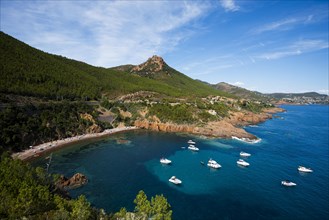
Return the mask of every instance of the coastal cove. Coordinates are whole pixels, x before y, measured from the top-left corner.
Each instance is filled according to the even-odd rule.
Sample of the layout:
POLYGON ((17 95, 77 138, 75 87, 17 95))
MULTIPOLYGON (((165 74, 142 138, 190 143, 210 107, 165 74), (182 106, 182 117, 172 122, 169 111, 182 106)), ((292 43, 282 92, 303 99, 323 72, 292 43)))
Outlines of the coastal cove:
MULTIPOLYGON (((328 106, 311 106, 283 106, 288 112, 279 113, 274 118, 256 126, 246 126, 244 130, 262 139, 259 143, 251 144, 229 139, 204 139, 181 134, 168 133, 137 130, 114 134, 101 140, 90 143, 79 142, 78 144, 63 148, 53 153, 53 160, 49 170, 52 173, 61 173, 68 177, 78 172, 84 173, 88 178, 88 184, 80 188, 70 191, 70 195, 74 197, 84 194, 93 205, 99 208, 103 208, 108 212, 118 211, 121 207, 125 207, 129 210, 133 210, 133 200, 138 191, 142 189, 150 196, 163 193, 172 207, 174 219, 267 219, 271 218, 280 219, 326 219, 329 213, 327 207, 329 199, 328 181, 329 177, 328 152, 328 106), (250 167, 244 168, 237 166, 236 162, 241 151, 249 152, 252 156, 246 160, 250 163, 250 167), (214 159, 223 166, 218 170, 214 170, 200 164, 200 160, 206 162, 210 158, 214 159), (167 180, 174 174, 184 182, 180 187, 170 184, 167 180), (193 152, 187 150, 188 139, 193 139, 201 151, 193 152), (314 173, 308 174, 299 173, 297 169, 300 164, 313 168, 314 173), (286 188, 280 185, 281 181, 287 179, 297 183, 296 188, 286 188), (172 164, 168 166, 159 164, 160 157, 165 157, 171 160, 172 164)), ((46 162, 43 156, 31 162, 34 166, 45 166, 46 162)))

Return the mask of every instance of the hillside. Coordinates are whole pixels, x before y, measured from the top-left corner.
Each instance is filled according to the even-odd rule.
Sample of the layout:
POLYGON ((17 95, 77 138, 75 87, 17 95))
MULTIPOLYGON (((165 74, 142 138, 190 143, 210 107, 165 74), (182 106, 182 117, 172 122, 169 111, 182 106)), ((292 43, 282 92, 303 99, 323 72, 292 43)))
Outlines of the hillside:
POLYGON ((220 82, 220 83, 213 85, 211 85, 212 87, 217 89, 234 95, 241 98, 256 100, 262 100, 264 101, 269 99, 270 98, 261 93, 255 91, 251 91, 240 87, 229 84, 224 82, 220 82))
POLYGON ((328 104, 329 100, 328 95, 320 94, 315 92, 297 93, 272 93, 266 94, 255 91, 251 91, 240 87, 234 86, 224 82, 222 82, 215 85, 210 85, 213 87, 221 91, 226 92, 240 98, 260 101, 266 102, 270 102, 282 104, 286 103, 299 104, 328 104))
POLYGON ((152 91, 166 96, 181 97, 198 97, 210 95, 221 95, 226 96, 227 94, 211 88, 178 72, 171 68, 166 64, 164 70, 169 72, 170 77, 142 77, 142 73, 126 71, 131 70, 137 66, 128 65, 123 68, 112 68, 108 69, 99 67, 95 67, 82 62, 77 61, 60 56, 49 54, 34 48, 0 31, 0 67, 1 71, 0 86, 0 93, 21 95, 26 96, 31 96, 55 100, 63 99, 74 100, 95 100, 100 99, 104 95, 111 98, 121 95, 139 91, 152 91))

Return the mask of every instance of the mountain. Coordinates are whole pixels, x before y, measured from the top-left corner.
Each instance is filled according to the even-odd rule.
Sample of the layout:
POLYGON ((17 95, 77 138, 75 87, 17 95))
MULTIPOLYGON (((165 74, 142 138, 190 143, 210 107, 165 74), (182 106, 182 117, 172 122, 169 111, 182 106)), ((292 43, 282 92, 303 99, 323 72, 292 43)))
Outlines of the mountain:
POLYGON ((86 63, 47 53, 32 47, 0 31, 0 68, 1 72, 0 83, 0 93, 36 97, 55 100, 61 99, 76 100, 84 100, 89 99, 96 100, 104 96, 112 98, 122 95, 139 91, 149 91, 157 93, 162 96, 179 97, 199 97, 211 95, 218 95, 229 96, 228 94, 221 92, 192 79, 168 66, 159 56, 153 56, 145 62, 139 65, 127 65, 114 68, 109 68, 95 67, 86 63))
POLYGON ((164 61, 162 57, 154 55, 145 62, 138 65, 125 65, 112 68, 111 69, 118 71, 124 72, 139 76, 145 78, 152 79, 172 86, 179 90, 183 93, 198 94, 204 96, 208 94, 225 96, 234 97, 225 92, 214 89, 202 82, 201 81, 192 79, 189 77, 171 67, 164 61))
POLYGON ((257 100, 268 100, 269 98, 269 97, 259 92, 253 91, 248 90, 240 87, 229 84, 224 82, 220 82, 220 83, 213 85, 211 85, 212 87, 217 89, 234 95, 241 98, 257 100))
POLYGON ((315 98, 324 98, 328 96, 324 94, 320 94, 315 92, 306 92, 304 93, 276 93, 266 94, 269 96, 278 99, 291 98, 298 97, 300 98, 304 97, 315 98))
POLYGON ((264 94, 256 91, 252 91, 223 82, 216 84, 211 86, 219 90, 236 96, 241 98, 268 102, 270 101, 285 104, 283 103, 303 104, 307 104, 311 103, 318 104, 329 104, 329 99, 328 95, 320 94, 315 92, 299 93, 276 93, 264 94))

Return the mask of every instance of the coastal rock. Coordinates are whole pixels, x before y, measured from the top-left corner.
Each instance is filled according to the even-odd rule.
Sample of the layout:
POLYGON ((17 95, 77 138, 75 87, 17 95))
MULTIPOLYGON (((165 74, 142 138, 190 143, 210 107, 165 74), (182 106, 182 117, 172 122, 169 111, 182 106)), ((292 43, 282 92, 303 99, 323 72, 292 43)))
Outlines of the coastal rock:
POLYGON ((243 126, 260 123, 272 118, 272 114, 278 112, 284 111, 283 109, 277 108, 271 108, 261 113, 243 112, 230 112, 230 117, 222 120, 208 123, 203 126, 198 126, 194 124, 184 124, 166 123, 162 123, 159 119, 155 120, 152 117, 151 120, 144 119, 135 121, 135 126, 140 128, 153 130, 155 131, 174 132, 178 132, 187 133, 212 137, 230 138, 233 136, 240 138, 247 138, 251 140, 257 139, 257 137, 245 131, 241 126, 243 126))
POLYGON ((238 138, 243 138, 256 139, 255 136, 248 133, 242 128, 238 128, 229 123, 225 121, 213 122, 209 123, 203 127, 192 125, 182 125, 170 123, 148 122, 150 121, 146 120, 139 120, 135 121, 135 126, 141 128, 148 129, 156 131, 171 132, 177 132, 194 134, 199 135, 203 135, 213 137, 231 138, 233 136, 240 137, 238 138))
POLYGON ((84 174, 78 173, 76 173, 69 179, 62 175, 56 185, 57 185, 58 188, 63 189, 70 189, 79 187, 86 184, 88 182, 87 178, 84 174))
POLYGON ((92 122, 92 125, 90 126, 86 129, 86 133, 90 134, 91 133, 98 133, 102 131, 102 128, 98 125, 96 123, 92 115, 86 113, 84 114, 80 114, 80 117, 85 120, 92 122))

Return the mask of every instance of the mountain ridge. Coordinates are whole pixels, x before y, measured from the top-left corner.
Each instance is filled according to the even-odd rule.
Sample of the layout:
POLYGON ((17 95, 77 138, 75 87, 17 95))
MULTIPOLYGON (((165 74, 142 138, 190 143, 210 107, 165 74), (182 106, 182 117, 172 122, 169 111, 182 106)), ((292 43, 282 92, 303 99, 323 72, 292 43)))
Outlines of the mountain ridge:
POLYGON ((157 77, 149 77, 144 74, 147 69, 130 65, 121 66, 121 69, 115 68, 110 68, 96 67, 83 62, 47 53, 32 47, 25 43, 20 41, 0 31, 0 66, 1 70, 0 87, 0 93, 39 97, 43 97, 53 100, 63 99, 74 100, 99 100, 101 97, 106 96, 114 98, 120 95, 132 93, 139 91, 148 91, 155 92, 161 95, 175 97, 186 97, 190 96, 195 97, 214 95, 230 96, 230 95, 207 86, 173 69, 163 62, 158 62, 159 66, 154 66, 154 70, 167 71, 169 74, 153 74, 157 77))

